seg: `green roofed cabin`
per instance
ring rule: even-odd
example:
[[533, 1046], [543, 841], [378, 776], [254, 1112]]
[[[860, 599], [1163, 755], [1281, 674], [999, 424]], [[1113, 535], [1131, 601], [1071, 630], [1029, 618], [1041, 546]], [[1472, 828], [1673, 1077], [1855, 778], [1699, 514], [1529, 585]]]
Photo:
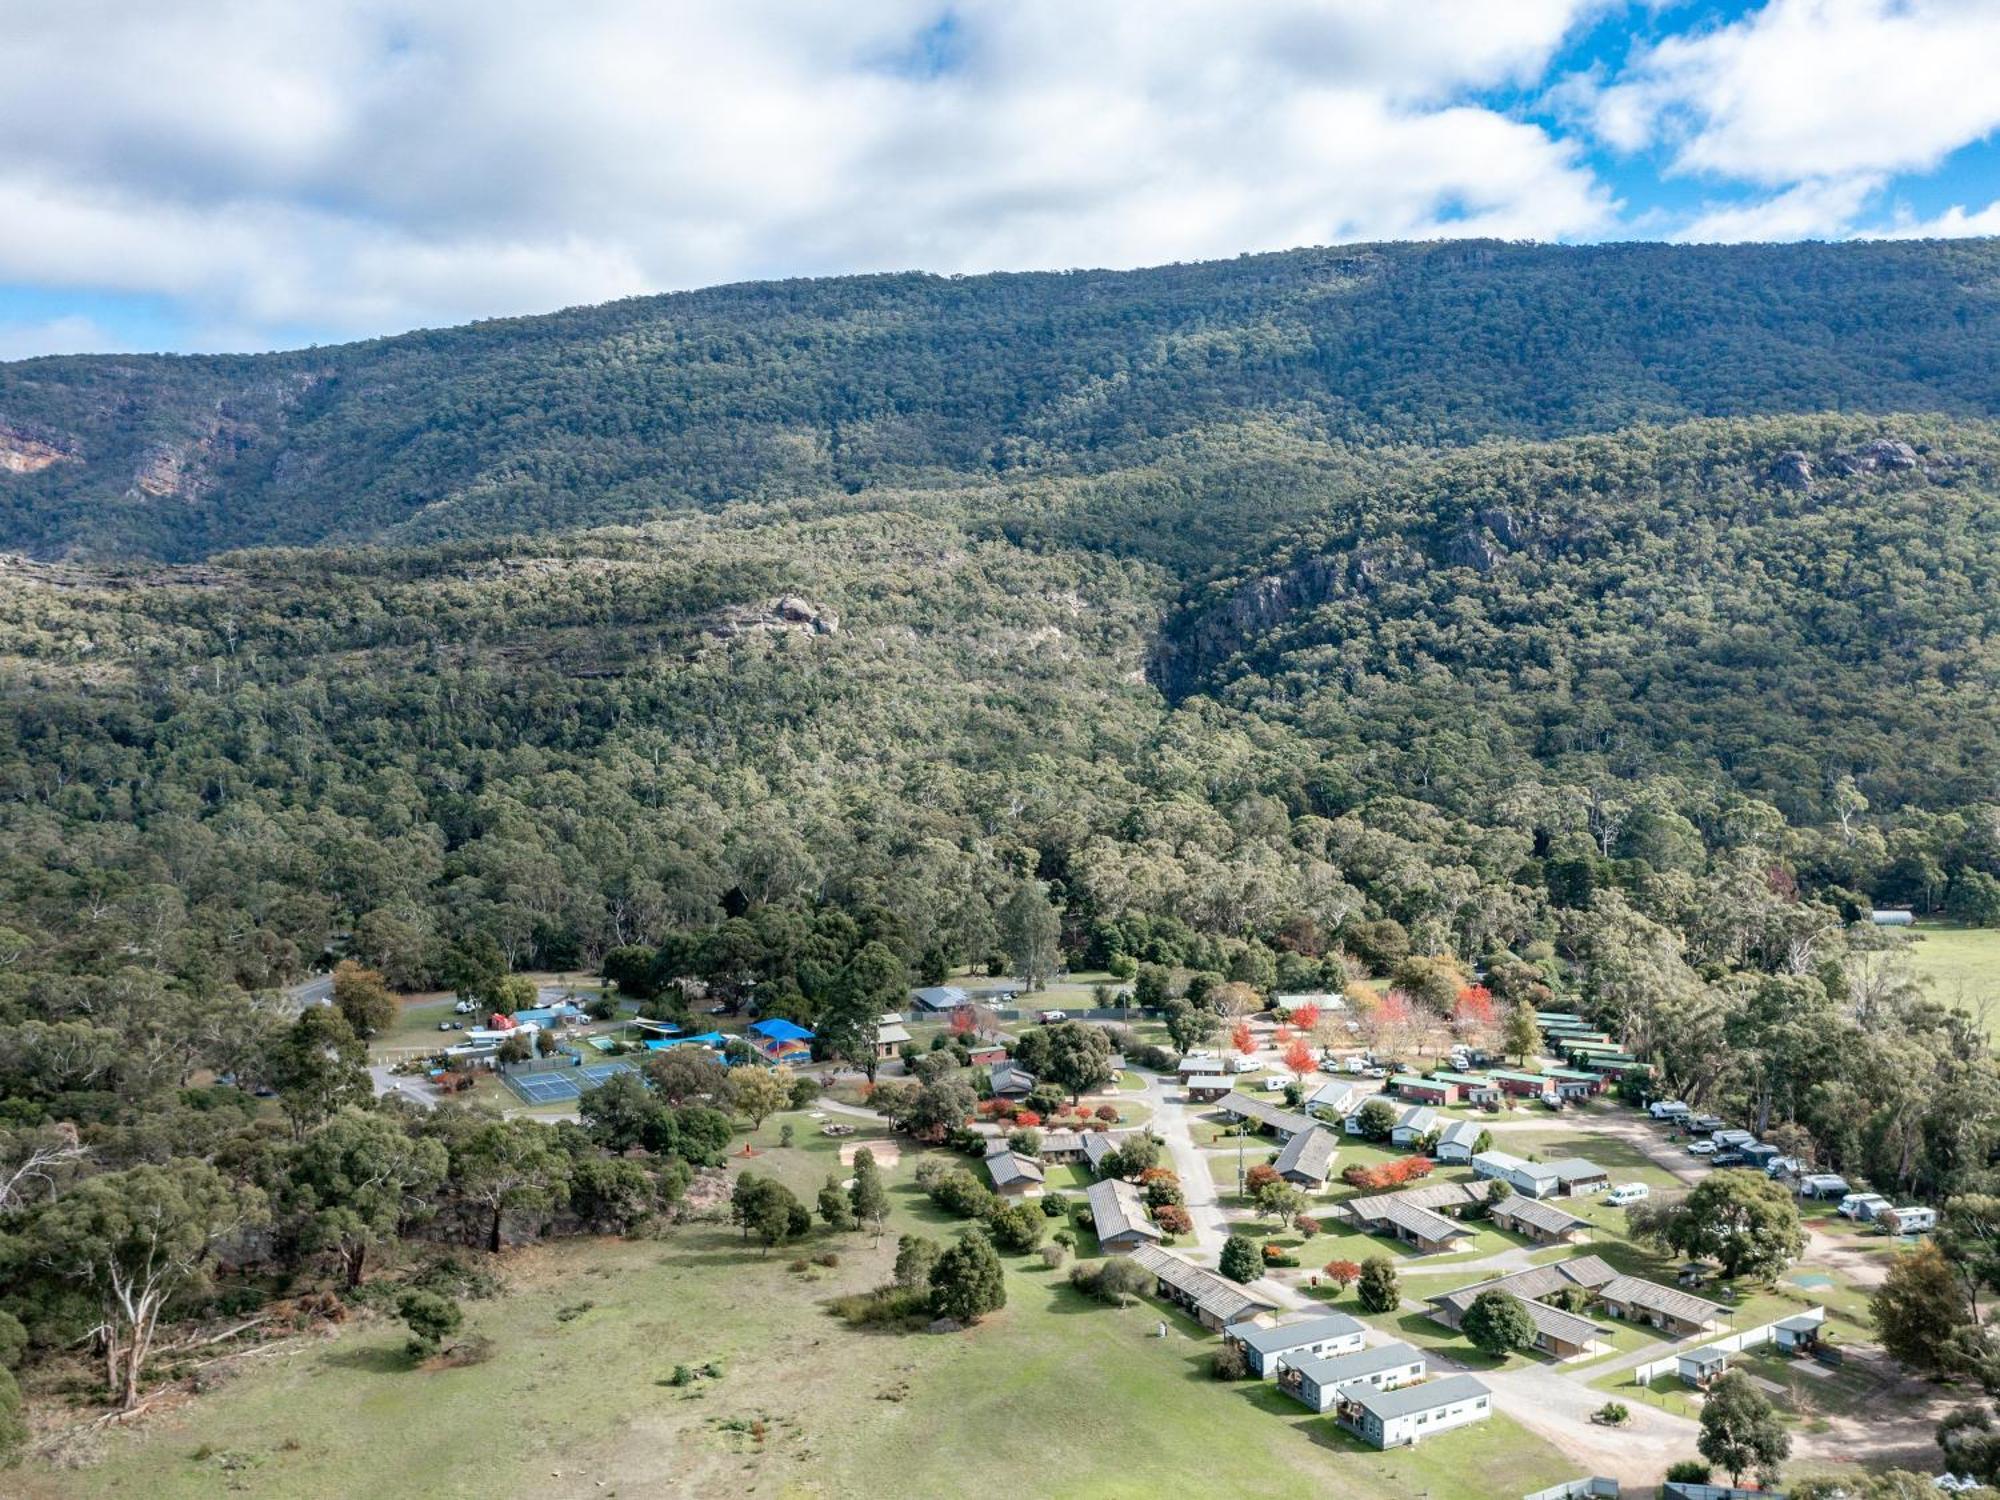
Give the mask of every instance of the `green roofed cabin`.
[[1428, 1078], [1410, 1074], [1396, 1075], [1389, 1080], [1389, 1087], [1397, 1096], [1414, 1102], [1436, 1106], [1446, 1106], [1459, 1102], [1460, 1091], [1458, 1083], [1441, 1077]]

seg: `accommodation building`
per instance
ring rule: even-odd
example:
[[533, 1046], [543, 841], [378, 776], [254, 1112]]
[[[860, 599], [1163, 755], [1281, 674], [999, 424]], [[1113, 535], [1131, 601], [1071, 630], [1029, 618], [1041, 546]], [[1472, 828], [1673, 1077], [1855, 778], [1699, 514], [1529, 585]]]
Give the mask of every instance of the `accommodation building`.
[[1528, 1161], [1505, 1151], [1490, 1149], [1472, 1156], [1470, 1163], [1476, 1178], [1506, 1181], [1515, 1192], [1538, 1198], [1552, 1195], [1558, 1190], [1560, 1181], [1551, 1164]]
[[1592, 1226], [1590, 1222], [1551, 1203], [1520, 1195], [1512, 1195], [1489, 1208], [1489, 1219], [1495, 1226], [1520, 1235], [1538, 1244], [1549, 1245], [1574, 1243], [1587, 1235]]
[[1227, 1076], [1230, 1070], [1219, 1057], [1188, 1056], [1182, 1058], [1176, 1066], [1176, 1077], [1184, 1084], [1195, 1076]]
[[957, 986], [934, 986], [916, 989], [912, 993], [913, 1008], [930, 1013], [948, 1013], [969, 1004], [971, 997], [967, 991]]
[[1156, 1245], [1142, 1245], [1130, 1252], [1132, 1260], [1155, 1277], [1155, 1295], [1189, 1312], [1205, 1327], [1217, 1331], [1273, 1310], [1268, 1303], [1214, 1272], [1198, 1267], [1172, 1252]]
[[1433, 1155], [1439, 1162], [1468, 1163], [1480, 1148], [1480, 1142], [1489, 1136], [1485, 1127], [1474, 1121], [1456, 1121], [1444, 1125], [1439, 1131]]
[[1285, 1356], [1276, 1370], [1279, 1389], [1317, 1413], [1329, 1412], [1347, 1392], [1392, 1390], [1421, 1380], [1428, 1369], [1425, 1355], [1410, 1345], [1400, 1341], [1372, 1348], [1355, 1347], [1352, 1351], [1326, 1354], [1301, 1354]]
[[1677, 1353], [1675, 1357], [1676, 1372], [1682, 1383], [1691, 1387], [1704, 1390], [1726, 1370], [1729, 1352], [1716, 1345], [1707, 1345], [1693, 1350]]
[[1558, 1182], [1558, 1189], [1563, 1195], [1578, 1196], [1604, 1190], [1610, 1186], [1608, 1171], [1594, 1163], [1579, 1157], [1567, 1157], [1547, 1164], [1555, 1172]]
[[899, 1012], [887, 1012], [878, 1016], [874, 1049], [877, 1060], [887, 1060], [896, 1056], [900, 1047], [913, 1039]]
[[1554, 1092], [1551, 1080], [1542, 1074], [1508, 1070], [1498, 1070], [1490, 1074], [1490, 1081], [1508, 1096], [1533, 1098], [1547, 1092]]
[[1101, 1172], [1107, 1159], [1120, 1150], [1132, 1132], [1087, 1131], [1082, 1134], [1082, 1143], [1085, 1160], [1094, 1172]]
[[1459, 1090], [1456, 1083], [1441, 1078], [1402, 1074], [1391, 1077], [1387, 1088], [1398, 1097], [1417, 1103], [1435, 1106], [1450, 1106], [1459, 1101]]
[[1392, 1128], [1390, 1137], [1392, 1144], [1400, 1146], [1413, 1146], [1440, 1128], [1441, 1118], [1436, 1109], [1423, 1105], [1416, 1105], [1405, 1109]]
[[1032, 1092], [1036, 1084], [1036, 1077], [1008, 1060], [1002, 1060], [991, 1064], [989, 1068], [990, 1091], [995, 1098], [1021, 1098]]
[[1225, 1075], [1194, 1075], [1187, 1079], [1184, 1089], [1190, 1101], [1198, 1103], [1213, 1103], [1225, 1098], [1234, 1091], [1233, 1079]]
[[1475, 1105], [1497, 1102], [1501, 1096], [1500, 1088], [1484, 1075], [1454, 1071], [1438, 1071], [1432, 1073], [1429, 1080], [1435, 1083], [1449, 1083], [1457, 1092], [1457, 1102]]
[[1147, 1214], [1141, 1192], [1131, 1184], [1114, 1178], [1091, 1183], [1086, 1191], [1089, 1210], [1100, 1246], [1109, 1254], [1131, 1253], [1144, 1246], [1157, 1244], [1164, 1236], [1152, 1223]]
[[1393, 1236], [1417, 1248], [1420, 1253], [1437, 1253], [1450, 1249], [1454, 1240], [1471, 1236], [1474, 1232], [1464, 1225], [1436, 1211], [1409, 1200], [1410, 1194], [1395, 1194], [1350, 1201], [1346, 1206], [1350, 1218], [1368, 1232]]
[[1325, 1187], [1338, 1149], [1339, 1139], [1335, 1132], [1322, 1125], [1316, 1125], [1291, 1137], [1274, 1162], [1275, 1171], [1289, 1182], [1312, 1191]]
[[1773, 1327], [1773, 1343], [1779, 1352], [1790, 1355], [1807, 1353], [1818, 1346], [1826, 1314], [1824, 1308], [1816, 1307], [1806, 1312], [1778, 1321]]
[[989, 1066], [994, 1063], [1006, 1060], [1008, 1056], [1005, 1045], [998, 1042], [972, 1045], [968, 1050], [969, 1054], [969, 1061], [972, 1066]]
[[1003, 1148], [987, 1155], [985, 1162], [996, 1191], [1004, 1196], [1018, 1198], [1038, 1195], [1043, 1190], [1045, 1179], [1042, 1165], [1036, 1158]]
[[1616, 1279], [1619, 1273], [1597, 1256], [1585, 1256], [1477, 1282], [1429, 1299], [1430, 1317], [1452, 1329], [1459, 1328], [1465, 1313], [1479, 1296], [1494, 1289], [1515, 1297], [1525, 1306], [1536, 1329], [1536, 1349], [1559, 1359], [1586, 1353], [1609, 1336], [1609, 1331], [1588, 1319], [1545, 1301], [1552, 1298], [1574, 1299], [1579, 1293], [1588, 1294]]
[[1251, 1372], [1260, 1378], [1276, 1375], [1282, 1366], [1304, 1360], [1350, 1354], [1363, 1349], [1365, 1342], [1363, 1324], [1344, 1314], [1334, 1313], [1293, 1319], [1270, 1326], [1248, 1321], [1224, 1329], [1224, 1339], [1242, 1349]]
[[1086, 1160], [1085, 1139], [1089, 1133], [1070, 1129], [1048, 1129], [1041, 1131], [1039, 1146], [1036, 1154], [1044, 1164], [1062, 1164], [1080, 1162]]
[[1490, 1391], [1479, 1381], [1470, 1375], [1458, 1375], [1382, 1390], [1361, 1383], [1343, 1386], [1334, 1413], [1339, 1424], [1379, 1449], [1412, 1445], [1430, 1435], [1486, 1419], [1492, 1415]]
[[1370, 1099], [1379, 1097], [1379, 1092], [1373, 1083], [1334, 1079], [1319, 1086], [1304, 1102], [1304, 1112], [1340, 1126], [1349, 1134], [1360, 1134], [1359, 1114], [1361, 1107]]
[[1269, 1101], [1239, 1092], [1232, 1092], [1221, 1100], [1221, 1111], [1234, 1119], [1250, 1123], [1260, 1130], [1268, 1130], [1282, 1142], [1312, 1128], [1316, 1122], [1303, 1115], [1283, 1108]]
[[1592, 1097], [1603, 1091], [1607, 1084], [1606, 1077], [1596, 1072], [1563, 1067], [1549, 1069], [1546, 1076], [1553, 1081], [1558, 1096], [1567, 1099], [1579, 1099]]
[[1702, 1333], [1715, 1326], [1726, 1316], [1725, 1308], [1680, 1290], [1628, 1275], [1621, 1275], [1597, 1289], [1598, 1297], [1610, 1315], [1682, 1336]]

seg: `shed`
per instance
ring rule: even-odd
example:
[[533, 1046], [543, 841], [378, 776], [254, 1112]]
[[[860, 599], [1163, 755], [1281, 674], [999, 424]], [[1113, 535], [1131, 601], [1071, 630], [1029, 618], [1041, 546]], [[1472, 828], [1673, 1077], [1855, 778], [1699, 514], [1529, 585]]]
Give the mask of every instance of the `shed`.
[[991, 1092], [995, 1097], [1006, 1098], [1026, 1097], [1036, 1086], [1035, 1076], [1009, 1061], [999, 1061], [990, 1065], [989, 1074]]
[[970, 994], [958, 986], [933, 986], [916, 989], [912, 993], [913, 1006], [917, 1009], [933, 1013], [946, 1013], [960, 1008], [970, 1003]]
[[1003, 1149], [986, 1156], [985, 1162], [996, 1191], [1007, 1197], [1028, 1197], [1041, 1192], [1045, 1181], [1043, 1167], [1037, 1159], [1009, 1150]]
[[1441, 1162], [1467, 1163], [1478, 1152], [1480, 1140], [1488, 1134], [1485, 1127], [1474, 1121], [1454, 1121], [1444, 1126], [1438, 1133], [1434, 1156]]
[[1708, 1345], [1676, 1355], [1676, 1371], [1683, 1384], [1699, 1389], [1706, 1389], [1727, 1367], [1728, 1351], [1717, 1345]]
[[1820, 1338], [1825, 1317], [1825, 1308], [1815, 1308], [1782, 1320], [1773, 1325], [1773, 1343], [1780, 1352], [1790, 1354], [1807, 1352], [1816, 1347]]

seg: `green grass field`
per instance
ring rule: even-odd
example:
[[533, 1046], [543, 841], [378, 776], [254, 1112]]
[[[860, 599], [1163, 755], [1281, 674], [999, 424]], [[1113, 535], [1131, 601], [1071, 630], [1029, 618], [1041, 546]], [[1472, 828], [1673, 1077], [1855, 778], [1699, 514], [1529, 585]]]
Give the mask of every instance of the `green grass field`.
[[1989, 1036], [2000, 1040], [2000, 929], [1965, 928], [1925, 923], [1910, 930], [1904, 950], [1918, 975], [1930, 981], [1932, 995], [1944, 1003], [1961, 1006], [1983, 1023]]
[[[1150, 1306], [1118, 1312], [1082, 1298], [1033, 1258], [1009, 1258], [1009, 1306], [966, 1335], [855, 1332], [826, 1313], [825, 1299], [883, 1281], [899, 1230], [949, 1237], [954, 1226], [911, 1187], [914, 1153], [889, 1170], [896, 1205], [888, 1236], [817, 1237], [804, 1251], [838, 1250], [838, 1267], [791, 1271], [794, 1249], [764, 1254], [724, 1225], [685, 1225], [654, 1241], [572, 1243], [526, 1249], [505, 1258], [507, 1295], [466, 1305], [469, 1327], [496, 1340], [495, 1357], [475, 1367], [420, 1372], [408, 1364], [397, 1325], [372, 1319], [243, 1366], [221, 1389], [129, 1430], [103, 1433], [86, 1467], [29, 1466], [9, 1474], [9, 1492], [34, 1500], [207, 1497], [228, 1491], [310, 1500], [369, 1495], [407, 1497], [868, 1496], [871, 1500], [988, 1494], [1002, 1475], [1049, 1496], [1150, 1497], [1200, 1476], [1207, 1492], [1338, 1494], [1357, 1500], [1482, 1500], [1488, 1474], [1506, 1472], [1511, 1491], [1555, 1482], [1572, 1466], [1504, 1415], [1401, 1452], [1376, 1454], [1260, 1383], [1216, 1384], [1205, 1371], [1216, 1338], [1172, 1314], [1168, 1339], [1152, 1337], [1163, 1314]], [[836, 1146], [801, 1115], [768, 1121], [749, 1166], [811, 1193], [837, 1165]], [[663, 1384], [676, 1366], [716, 1360], [724, 1375], [683, 1388]], [[787, 1118], [799, 1131], [794, 1149], [774, 1146]]]

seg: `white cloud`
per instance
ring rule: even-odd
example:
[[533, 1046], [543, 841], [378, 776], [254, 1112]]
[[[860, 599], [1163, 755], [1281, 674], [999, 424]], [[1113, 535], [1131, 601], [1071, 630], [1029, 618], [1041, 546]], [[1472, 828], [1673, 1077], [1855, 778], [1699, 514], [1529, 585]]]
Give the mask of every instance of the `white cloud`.
[[71, 315], [45, 320], [0, 324], [0, 360], [14, 360], [38, 355], [112, 352], [120, 348], [117, 340], [89, 317]]
[[1962, 205], [1954, 205], [1929, 219], [1919, 219], [1907, 213], [1900, 214], [1890, 225], [1864, 231], [1862, 237], [1908, 239], [1951, 238], [1978, 236], [2000, 236], [2000, 199], [1982, 209], [1969, 211]]
[[1772, 187], [1934, 167], [1951, 152], [2000, 129], [2000, 88], [1994, 85], [1994, 65], [2000, 57], [2000, 6], [1992, 0], [1774, 0], [1732, 24], [1665, 38], [1632, 62], [1618, 79], [1595, 93], [1590, 109], [1594, 129], [1612, 146], [1629, 152], [1664, 144], [1678, 171], [1711, 174]]
[[[944, 271], [1154, 262], [1329, 240], [1455, 234], [1580, 238], [1612, 228], [1618, 208], [1570, 144], [1468, 98], [1477, 91], [1534, 82], [1576, 23], [1611, 0], [1280, 0], [1245, 8], [1176, 0], [879, 0], [839, 6], [812, 0], [585, 0], [558, 8], [528, 0], [155, 0], [70, 0], [10, 17], [8, 87], [0, 93], [0, 280], [162, 295], [212, 329], [368, 332], [752, 276], [916, 267]], [[952, 65], [923, 66], [926, 35]]]
[[1813, 180], [1750, 202], [1705, 208], [1696, 219], [1674, 235], [1675, 240], [1691, 243], [1711, 243], [1841, 238], [1847, 236], [1864, 205], [1884, 185], [1880, 175], [1864, 175], [1832, 180]]

